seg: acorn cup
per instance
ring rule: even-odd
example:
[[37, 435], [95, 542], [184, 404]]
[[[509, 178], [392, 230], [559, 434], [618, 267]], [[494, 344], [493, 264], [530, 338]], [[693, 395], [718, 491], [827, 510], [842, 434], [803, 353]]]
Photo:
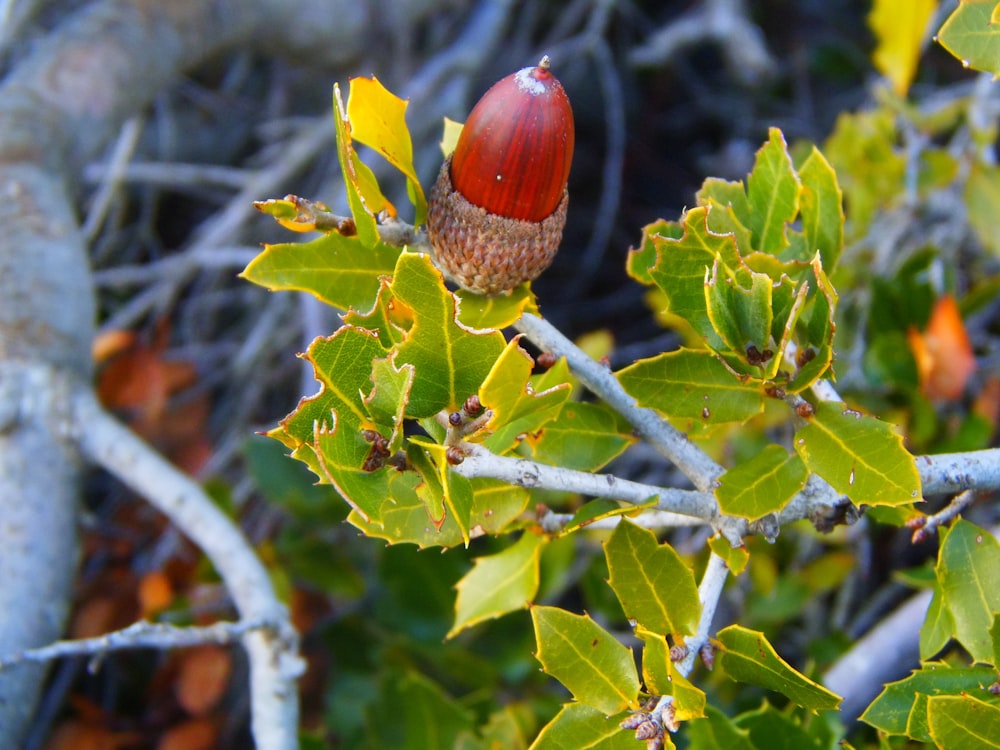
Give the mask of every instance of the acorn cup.
[[445, 160], [430, 196], [427, 229], [437, 264], [446, 275], [464, 289], [493, 296], [537, 278], [553, 261], [565, 226], [568, 201], [567, 183], [574, 147], [573, 113], [564, 89], [550, 71], [547, 55], [534, 67], [525, 68], [501, 80], [486, 92], [471, 112], [452, 155]]

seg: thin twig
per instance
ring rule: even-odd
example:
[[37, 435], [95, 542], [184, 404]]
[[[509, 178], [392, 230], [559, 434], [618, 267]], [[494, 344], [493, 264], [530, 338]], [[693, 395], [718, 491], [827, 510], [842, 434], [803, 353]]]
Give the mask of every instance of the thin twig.
[[917, 544], [927, 540], [936, 533], [937, 529], [955, 518], [976, 499], [976, 491], [969, 489], [958, 494], [941, 510], [935, 514], [924, 517], [919, 517], [907, 525], [913, 529], [912, 542]]

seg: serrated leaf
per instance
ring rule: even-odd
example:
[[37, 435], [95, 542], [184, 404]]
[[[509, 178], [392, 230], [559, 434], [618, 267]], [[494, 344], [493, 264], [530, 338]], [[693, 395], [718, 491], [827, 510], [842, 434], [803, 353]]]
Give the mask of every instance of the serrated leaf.
[[704, 287], [706, 275], [718, 261], [729, 275], [744, 281], [738, 270], [743, 267], [733, 234], [718, 235], [708, 230], [708, 207], [697, 207], [687, 211], [683, 218], [684, 235], [679, 239], [651, 235], [650, 239], [657, 253], [657, 262], [649, 271], [649, 278], [667, 295], [670, 312], [684, 319], [714, 348], [721, 348], [722, 342], [711, 323], [706, 304]]
[[818, 251], [826, 273], [832, 273], [836, 267], [842, 251], [845, 216], [843, 209], [843, 195], [837, 180], [836, 172], [820, 151], [815, 146], [797, 171], [801, 182], [800, 209], [802, 227], [801, 236], [805, 252], [798, 260], [809, 262]]
[[670, 658], [669, 648], [665, 636], [648, 631], [640, 626], [636, 630], [636, 636], [643, 641], [642, 668], [643, 678], [648, 692], [653, 695], [673, 697], [674, 720], [683, 722], [701, 718], [705, 715], [706, 697], [704, 692], [695, 686], [677, 669], [677, 665]]
[[476, 624], [528, 606], [532, 601], [537, 591], [539, 582], [539, 557], [545, 542], [545, 537], [529, 532], [524, 532], [519, 540], [500, 553], [475, 558], [473, 568], [455, 585], [458, 592], [455, 607], [455, 622], [445, 638], [452, 638], [463, 630]]
[[502, 294], [491, 297], [474, 293], [464, 289], [457, 290], [455, 294], [459, 301], [458, 310], [458, 322], [468, 327], [481, 330], [506, 328], [512, 325], [525, 313], [539, 314], [535, 297], [529, 282], [517, 287], [507, 294]]
[[334, 83], [334, 119], [338, 158], [345, 185], [348, 202], [356, 224], [358, 240], [366, 247], [374, 247], [379, 241], [376, 216], [384, 210], [391, 216], [397, 215], [395, 208], [383, 195], [372, 170], [359, 159], [354, 149], [351, 134], [351, 128], [341, 96], [339, 85]]
[[325, 303], [343, 310], [369, 310], [376, 301], [381, 277], [393, 273], [400, 250], [380, 243], [365, 248], [357, 237], [347, 237], [334, 233], [303, 243], [289, 243], [265, 245], [264, 250], [250, 262], [240, 276], [271, 291], [286, 290], [308, 292]]
[[534, 362], [530, 356], [519, 344], [521, 336], [517, 336], [510, 341], [495, 362], [478, 391], [478, 396], [482, 406], [493, 412], [484, 429], [493, 433], [483, 443], [495, 453], [505, 453], [516, 445], [521, 434], [539, 429], [558, 414], [562, 406], [571, 394], [568, 384], [562, 384], [536, 394], [531, 386], [530, 381]]
[[638, 248], [630, 248], [627, 259], [626, 266], [627, 273], [635, 280], [646, 285], [650, 285], [654, 283], [650, 275], [650, 270], [658, 261], [658, 250], [654, 237], [680, 239], [683, 234], [683, 228], [679, 223], [660, 220], [643, 228], [642, 242]]
[[610, 719], [601, 711], [581, 703], [565, 704], [555, 718], [545, 726], [531, 745], [529, 750], [635, 750], [636, 746], [634, 731], [628, 731], [620, 728], [617, 721]]
[[[772, 317], [772, 279], [763, 273], [749, 272], [749, 284], [744, 286], [735, 275], [731, 275], [726, 269], [721, 269], [717, 259], [705, 284], [705, 300], [709, 318], [715, 331], [730, 350], [742, 356], [751, 345], [762, 351], [770, 344]], [[746, 277], [748, 272], [742, 268], [739, 276]]]
[[953, 669], [942, 663], [926, 664], [902, 680], [886, 684], [882, 691], [863, 713], [860, 720], [888, 734], [904, 735], [911, 724], [911, 716], [918, 707], [918, 696], [959, 695], [963, 693], [983, 690], [996, 680], [996, 670], [981, 667]]
[[367, 470], [363, 468], [372, 450], [371, 444], [367, 443], [357, 429], [352, 429], [347, 420], [340, 417], [343, 412], [333, 412], [328, 424], [316, 423], [313, 442], [320, 465], [326, 478], [353, 508], [369, 521], [379, 521], [381, 508], [389, 493], [389, 473], [392, 469], [382, 468]]
[[950, 613], [954, 626], [954, 635], [969, 652], [975, 661], [987, 663], [992, 661], [994, 652], [989, 630], [994, 620], [994, 613], [1000, 612], [1000, 544], [992, 534], [960, 518], [947, 532], [941, 546], [936, 570], [941, 587], [942, 601]]
[[743, 382], [712, 353], [699, 350], [681, 349], [637, 362], [618, 372], [617, 377], [628, 393], [637, 399], [641, 406], [652, 408], [668, 417], [693, 420], [706, 424], [718, 424], [730, 422], [743, 422], [763, 411], [764, 398], [759, 385], [751, 381]]
[[693, 573], [670, 545], [659, 543], [652, 531], [636, 526], [624, 518], [618, 525], [604, 546], [610, 574], [609, 583], [621, 603], [626, 616], [651, 631], [667, 634], [694, 635], [701, 612], [701, 606]]
[[411, 436], [408, 440], [407, 451], [407, 460], [422, 476], [424, 483], [416, 489], [418, 494], [426, 504], [430, 520], [439, 529], [447, 516], [455, 520], [466, 544], [470, 541], [470, 526], [473, 503], [473, 492], [470, 480], [450, 470], [447, 458], [447, 446], [416, 436]]
[[639, 681], [631, 651], [586, 615], [577, 615], [555, 607], [533, 606], [531, 612], [537, 646], [536, 658], [541, 662], [544, 671], [561, 682], [573, 695], [575, 699], [609, 716], [625, 709], [638, 707]]
[[315, 425], [332, 426], [331, 413], [336, 412], [347, 429], [359, 430], [368, 418], [368, 412], [362, 401], [362, 394], [371, 388], [372, 362], [387, 353], [372, 332], [344, 325], [331, 336], [317, 338], [310, 345], [304, 357], [312, 363], [316, 380], [321, 384], [321, 391], [314, 396], [302, 399], [295, 410], [281, 421], [279, 426], [267, 434], [280, 440], [292, 450], [305, 443], [313, 442]]
[[868, 23], [878, 41], [872, 56], [876, 68], [889, 79], [896, 94], [901, 97], [905, 97], [916, 71], [923, 41], [930, 21], [938, 5], [937, 0], [875, 0], [872, 10], [868, 17]]
[[800, 184], [792, 164], [783, 135], [778, 128], [770, 128], [768, 141], [757, 153], [754, 167], [748, 178], [747, 192], [751, 211], [748, 226], [753, 236], [754, 249], [777, 256], [788, 244], [787, 225], [796, 219], [799, 208], [798, 199]]
[[[462, 531], [453, 517], [447, 514], [440, 528], [431, 523], [426, 505], [417, 492], [417, 486], [424, 481], [416, 472], [391, 472], [389, 501], [384, 504], [378, 524], [369, 522], [354, 511], [346, 519], [368, 537], [385, 539], [390, 544], [411, 543], [423, 548], [438, 546], [448, 548], [464, 543]], [[529, 494], [527, 490], [493, 480], [473, 479], [473, 504], [469, 522], [471, 538], [487, 534], [495, 535], [504, 532], [510, 524], [522, 514], [529, 501]]]
[[482, 332], [469, 329], [456, 322], [456, 299], [447, 289], [440, 273], [423, 254], [405, 253], [400, 256], [391, 286], [393, 297], [412, 311], [413, 321], [405, 339], [393, 355], [397, 366], [407, 363], [414, 365], [415, 375], [407, 412], [409, 416], [417, 418], [432, 416], [442, 410], [457, 411], [469, 396], [477, 392], [507, 343], [499, 331]]
[[749, 553], [745, 545], [734, 547], [722, 534], [717, 534], [709, 540], [709, 546], [712, 552], [722, 558], [733, 576], [739, 576], [745, 569], [749, 561]]
[[374, 149], [407, 177], [409, 197], [415, 208], [414, 224], [423, 224], [426, 218], [427, 202], [414, 167], [411, 137], [405, 122], [405, 114], [409, 102], [390, 93], [376, 78], [352, 78], [347, 106], [347, 113], [353, 139]]
[[403, 438], [404, 416], [410, 390], [412, 386], [414, 369], [412, 365], [404, 365], [399, 369], [388, 359], [378, 359], [373, 362], [371, 377], [373, 388], [363, 400], [373, 423], [373, 428], [389, 441], [388, 450], [393, 454], [400, 448]]
[[752, 520], [780, 511], [790, 499], [804, 487], [808, 472], [798, 455], [790, 454], [780, 445], [770, 444], [750, 459], [729, 470], [719, 478], [715, 494], [722, 512], [728, 515], [742, 516]]
[[822, 265], [821, 259], [817, 256], [812, 260], [813, 280], [817, 290], [803, 315], [807, 319], [805, 325], [807, 340], [799, 343], [798, 355], [802, 355], [807, 349], [812, 353], [808, 359], [796, 356], [797, 368], [791, 380], [786, 387], [787, 393], [800, 393], [827, 374], [834, 358], [834, 349], [833, 344], [835, 328], [834, 315], [838, 299], [837, 295]]
[[990, 748], [1000, 748], [1000, 707], [978, 700], [969, 696], [940, 696], [928, 698], [927, 715], [930, 734], [937, 747], [943, 750], [986, 750]]
[[781, 693], [797, 705], [812, 711], [838, 708], [841, 700], [838, 696], [796, 671], [779, 656], [763, 634], [737, 625], [732, 625], [719, 632], [717, 636], [716, 664], [731, 678], [737, 681], [755, 685]]
[[[728, 181], [713, 177], [709, 177], [703, 183], [696, 195], [696, 205], [703, 206], [716, 206], [728, 209], [734, 219], [749, 233], [751, 207], [743, 181]], [[741, 242], [739, 248], [749, 251], [751, 246]]]
[[581, 471], [598, 471], [636, 441], [636, 437], [621, 427], [615, 413], [604, 403], [584, 403], [568, 401], [563, 404], [557, 417], [546, 424], [538, 433], [526, 437], [536, 459], [544, 463]]
[[819, 402], [808, 424], [797, 432], [794, 441], [795, 448], [809, 469], [819, 475], [839, 492], [846, 495], [856, 504], [881, 505], [900, 505], [917, 501], [920, 496], [920, 479], [913, 457], [906, 451], [901, 438], [894, 426], [837, 403]]
[[686, 728], [692, 747], [702, 750], [763, 750], [752, 743], [749, 738], [749, 731], [738, 727], [734, 722], [713, 706], [707, 705], [705, 712], [705, 718], [691, 722]]
[[949, 15], [936, 36], [936, 40], [962, 63], [963, 67], [1000, 74], [1000, 28], [993, 23], [993, 15], [997, 6], [996, 0], [960, 0], [958, 7]]

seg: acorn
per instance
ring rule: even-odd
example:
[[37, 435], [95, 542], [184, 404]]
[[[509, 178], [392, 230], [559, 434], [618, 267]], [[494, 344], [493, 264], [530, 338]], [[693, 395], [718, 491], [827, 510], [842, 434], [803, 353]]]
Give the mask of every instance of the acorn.
[[444, 273], [463, 288], [492, 297], [538, 277], [553, 261], [565, 226], [568, 201], [567, 183], [575, 143], [572, 109], [564, 89], [551, 72], [547, 55], [534, 67], [525, 68], [499, 81], [474, 105], [452, 155], [445, 159], [430, 198], [427, 226], [436, 261]]

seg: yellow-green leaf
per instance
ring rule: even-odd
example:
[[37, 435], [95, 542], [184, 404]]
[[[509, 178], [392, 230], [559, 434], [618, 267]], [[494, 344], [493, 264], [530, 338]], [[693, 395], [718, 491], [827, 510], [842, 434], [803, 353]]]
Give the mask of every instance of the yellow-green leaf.
[[603, 402], [596, 403], [567, 401], [563, 404], [558, 416], [546, 424], [539, 432], [528, 435], [526, 439], [537, 459], [545, 463], [582, 471], [598, 471], [637, 440], [627, 426], [620, 424], [616, 414]]
[[347, 107], [347, 113], [353, 139], [371, 147], [405, 175], [408, 181], [408, 194], [416, 209], [415, 224], [423, 224], [426, 218], [427, 203], [414, 167], [411, 137], [405, 122], [405, 115], [408, 103], [390, 92], [375, 78], [352, 78]]
[[473, 492], [470, 480], [450, 470], [447, 458], [447, 446], [416, 436], [408, 438], [407, 460], [422, 476], [424, 483], [417, 488], [417, 493], [427, 506], [429, 519], [439, 529], [447, 517], [452, 518], [457, 524], [467, 546], [470, 540], [471, 518], [473, 506]]
[[313, 442], [324, 475], [351, 506], [369, 521], [378, 521], [381, 508], [388, 496], [389, 474], [395, 470], [384, 468], [365, 470], [364, 465], [371, 451], [371, 445], [336, 412], [332, 412], [327, 426], [317, 422]]
[[455, 294], [459, 301], [458, 319], [461, 324], [478, 329], [501, 329], [511, 326], [525, 313], [539, 314], [536, 301], [529, 282], [520, 285], [509, 293], [490, 297], [474, 293], [464, 289], [457, 290]]
[[945, 534], [940, 550], [936, 569], [941, 588], [942, 602], [951, 615], [954, 630], [953, 634], [979, 663], [992, 663], [994, 654], [990, 631], [996, 612], [1000, 612], [1000, 544], [992, 534], [963, 519], [959, 519]]
[[705, 714], [706, 697], [704, 692], [692, 684], [677, 668], [676, 663], [671, 660], [668, 646], [665, 636], [647, 630], [639, 625], [636, 629], [636, 634], [644, 643], [642, 658], [642, 672], [647, 691], [652, 695], [673, 697], [674, 720], [681, 722], [702, 718]]
[[531, 745], [529, 750], [636, 750], [637, 745], [634, 731], [628, 731], [619, 727], [619, 722], [608, 718], [603, 712], [582, 703], [571, 703], [565, 705], [551, 722], [545, 726]]
[[742, 516], [752, 520], [780, 511], [789, 500], [803, 488], [808, 472], [798, 455], [790, 454], [780, 445], [770, 444], [752, 458], [732, 468], [720, 477], [715, 493], [722, 511], [729, 515]]
[[709, 546], [712, 552], [723, 559], [733, 576], [739, 576], [745, 569], [749, 560], [749, 553], [745, 545], [734, 547], [722, 534], [717, 534], [709, 540]]
[[650, 631], [667, 634], [693, 635], [697, 627], [701, 606], [693, 573], [669, 544], [660, 544], [652, 531], [636, 526], [624, 518], [618, 525], [604, 546], [610, 574], [609, 584], [615, 592], [627, 617], [636, 621]]
[[783, 694], [794, 703], [812, 711], [838, 708], [841, 701], [839, 697], [794, 669], [778, 655], [763, 633], [753, 631], [738, 625], [732, 625], [719, 632], [717, 636], [716, 664], [731, 678], [737, 681], [760, 686]]
[[555, 607], [533, 606], [531, 610], [537, 647], [536, 657], [541, 663], [544, 671], [561, 682], [577, 700], [609, 716], [628, 708], [638, 708], [639, 680], [631, 651], [587, 615], [580, 616]]
[[795, 448], [809, 469], [819, 475], [856, 504], [881, 505], [900, 505], [917, 501], [920, 497], [920, 478], [913, 458], [905, 448], [900, 435], [892, 425], [837, 403], [821, 402], [806, 426], [797, 432], [794, 441]]
[[1000, 748], [1000, 706], [982, 701], [966, 695], [960, 696], [930, 696], [927, 702], [927, 717], [931, 737], [939, 750], [986, 750]]
[[964, 67], [1000, 74], [1000, 25], [994, 23], [994, 17], [998, 4], [996, 0], [960, 0], [958, 7], [954, 10], [939, 30], [936, 40], [962, 63]]
[[768, 141], [757, 153], [754, 167], [748, 178], [747, 192], [751, 210], [748, 227], [752, 231], [754, 249], [771, 254], [778, 254], [788, 245], [787, 230], [789, 223], [795, 220], [798, 213], [800, 183], [792, 164], [783, 135], [778, 128], [770, 128]]
[[843, 196], [834, 169], [818, 149], [813, 146], [809, 155], [797, 170], [802, 184], [800, 196], [800, 209], [802, 224], [801, 234], [804, 246], [804, 254], [799, 260], [809, 262], [818, 251], [824, 268], [830, 274], [836, 267], [842, 252], [845, 216], [843, 209]]
[[455, 607], [455, 622], [446, 637], [451, 638], [463, 630], [476, 624], [528, 606], [532, 602], [539, 585], [539, 556], [546, 540], [543, 536], [526, 531], [519, 540], [500, 553], [476, 558], [473, 568], [455, 585], [458, 592]]
[[898, 96], [905, 96], [914, 77], [921, 51], [921, 47], [929, 25], [938, 5], [937, 0], [875, 0], [872, 10], [868, 17], [868, 23], [875, 35], [877, 42], [873, 55], [873, 61], [877, 69], [888, 78]]

